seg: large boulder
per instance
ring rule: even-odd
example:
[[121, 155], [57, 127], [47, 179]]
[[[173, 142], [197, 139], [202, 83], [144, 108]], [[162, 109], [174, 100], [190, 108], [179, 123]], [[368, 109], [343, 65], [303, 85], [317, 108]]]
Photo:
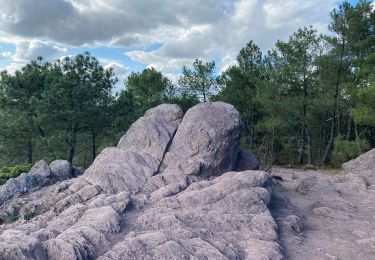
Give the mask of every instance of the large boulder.
[[169, 166], [175, 164], [176, 162], [189, 160], [194, 161], [200, 164], [200, 175], [207, 177], [215, 175], [219, 175], [223, 173], [234, 169], [237, 157], [239, 151], [240, 139], [242, 131], [242, 124], [239, 113], [232, 105], [221, 102], [206, 102], [197, 105], [187, 111], [179, 127], [168, 151], [168, 161], [164, 162]]
[[51, 163], [49, 167], [50, 167], [52, 176], [57, 180], [64, 180], [73, 177], [74, 173], [74, 169], [72, 165], [69, 161], [63, 160], [56, 160]]
[[[163, 161], [157, 174], [148, 181], [143, 189], [144, 193], [150, 194], [150, 202], [154, 203], [162, 198], [174, 195], [183, 190], [191, 183], [204, 179], [212, 178], [234, 169], [238, 154], [242, 129], [242, 123], [238, 111], [231, 105], [221, 102], [205, 102], [197, 105], [187, 111], [167, 151], [164, 156]], [[144, 202], [136, 203], [136, 206], [143, 206]]]
[[13, 178], [7, 181], [4, 185], [0, 186], [0, 223], [8, 223], [20, 219], [30, 219], [54, 205], [59, 205], [65, 201], [61, 202], [52, 195], [50, 190], [45, 191], [45, 189], [53, 189], [55, 183], [68, 180], [77, 176], [83, 173], [83, 168], [73, 166], [68, 161], [60, 160], [55, 161], [48, 165], [45, 161], [41, 160], [32, 167], [28, 173], [23, 173], [16, 178]]
[[19, 177], [8, 180], [4, 185], [0, 186], [0, 206], [6, 201], [11, 198], [18, 195], [37, 189], [47, 184], [51, 183], [50, 179], [51, 171], [48, 165], [45, 161], [41, 160], [32, 167], [28, 173], [22, 173]]
[[128, 131], [120, 140], [117, 147], [139, 154], [154, 168], [158, 168], [161, 163], [165, 153], [182, 119], [183, 115], [182, 109], [179, 106], [170, 104], [163, 104], [146, 111], [145, 115], [132, 124]]
[[374, 168], [375, 160], [375, 148], [365, 153], [350, 161], [343, 164], [342, 167], [345, 171], [355, 173], [353, 174], [358, 174], [362, 172], [372, 171], [374, 174], [375, 170]]
[[49, 183], [51, 175], [51, 170], [48, 164], [48, 163], [43, 160], [41, 160], [35, 164], [30, 170], [28, 174], [32, 179], [33, 181], [33, 186], [35, 187], [42, 186]]
[[126, 191], [132, 194], [138, 193], [143, 187], [149, 178], [157, 173], [167, 150], [180, 123], [183, 116], [183, 112], [179, 106], [170, 104], [163, 104], [146, 111], [145, 115], [132, 124], [128, 131], [120, 140], [116, 148], [107, 148], [97, 157], [92, 165], [88, 168], [83, 177], [88, 182], [96, 185], [106, 192], [111, 193], [117, 193], [122, 191]]

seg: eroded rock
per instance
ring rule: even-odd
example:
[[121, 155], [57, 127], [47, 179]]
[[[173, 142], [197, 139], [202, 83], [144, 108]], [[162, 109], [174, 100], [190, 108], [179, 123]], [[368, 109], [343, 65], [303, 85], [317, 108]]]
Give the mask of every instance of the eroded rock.
[[[121, 139], [117, 147], [107, 148], [98, 156], [90, 167], [79, 178], [63, 179], [77, 176], [77, 169], [63, 161], [55, 162], [49, 167], [40, 162], [38, 169], [47, 180], [59, 180], [55, 185], [44, 184], [18, 199], [19, 204], [34, 210], [35, 216], [31, 219], [24, 218], [0, 226], [0, 256], [18, 259], [179, 259], [281, 259], [282, 255], [277, 236], [277, 226], [267, 207], [272, 197], [271, 177], [267, 173], [259, 171], [232, 172], [257, 167], [253, 156], [244, 152], [238, 157], [242, 125], [239, 114], [233, 106], [220, 102], [206, 102], [191, 108], [184, 117], [182, 111], [178, 106], [165, 104], [149, 110], [135, 122]], [[12, 208], [17, 201], [11, 198], [4, 206]]]
[[182, 109], [179, 106], [170, 104], [163, 104], [146, 111], [145, 115], [132, 124], [132, 125], [124, 136], [120, 140], [117, 147], [139, 154], [144, 158], [151, 167], [158, 168], [162, 161], [164, 155], [182, 119], [183, 115]]
[[276, 195], [278, 205], [271, 209], [280, 227], [280, 241], [284, 248], [285, 256], [289, 259], [371, 259], [375, 254], [373, 239], [375, 233], [374, 222], [375, 209], [374, 205], [375, 195], [373, 186], [375, 175], [375, 148], [353, 160], [344, 164], [343, 171], [329, 172], [280, 168], [276, 169], [277, 175], [282, 177], [283, 181], [276, 185]]
[[18, 196], [25, 193], [39, 189], [47, 185], [50, 185], [57, 182], [57, 181], [66, 180], [73, 177], [77, 177], [78, 175], [83, 173], [83, 169], [72, 166], [68, 161], [62, 160], [57, 160], [51, 163], [50, 166], [43, 160], [41, 160], [32, 167], [28, 173], [22, 173], [19, 177], [8, 180], [4, 185], [0, 186], [0, 206], [5, 202], [10, 199]]
[[200, 171], [199, 175], [207, 177], [215, 175], [219, 175], [225, 172], [234, 170], [239, 150], [240, 139], [242, 131], [242, 125], [239, 113], [233, 106], [222, 102], [206, 102], [197, 105], [187, 111], [180, 126], [179, 127], [168, 151], [167, 160], [164, 162], [168, 167], [185, 160], [193, 160], [201, 163]]
[[100, 259], [183, 259], [187, 258], [198, 259], [234, 259], [238, 258], [247, 259], [281, 259], [280, 247], [277, 242], [277, 227], [267, 207], [271, 197], [267, 189], [263, 188], [271, 178], [267, 173], [259, 171], [246, 171], [244, 172], [228, 172], [210, 181], [202, 181], [192, 184], [185, 190], [175, 195], [160, 200], [144, 211], [136, 220], [134, 231], [127, 234], [124, 239], [103, 255]]
[[56, 180], [65, 180], [70, 178], [73, 177], [74, 173], [74, 171], [73, 167], [71, 163], [65, 160], [56, 160], [51, 163], [49, 167], [50, 167], [51, 173]]

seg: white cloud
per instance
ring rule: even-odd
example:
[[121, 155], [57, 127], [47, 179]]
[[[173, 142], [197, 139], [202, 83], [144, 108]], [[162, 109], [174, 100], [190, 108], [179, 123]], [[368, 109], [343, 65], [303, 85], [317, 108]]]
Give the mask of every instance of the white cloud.
[[7, 51], [3, 51], [5, 52], [1, 52], [0, 55], [0, 60], [10, 58], [13, 54], [14, 53]]
[[126, 66], [119, 61], [117, 60], [108, 59], [104, 58], [98, 58], [98, 59], [105, 69], [107, 69], [112, 68], [114, 73], [117, 77], [118, 81], [115, 85], [114, 92], [118, 92], [124, 88], [124, 83], [125, 79], [129, 76], [131, 72], [131, 68], [127, 66]]
[[219, 1], [213, 0], [202, 1], [198, 0], [185, 1], [167, 0], [140, 0], [136, 1], [130, 0], [28, 0], [2, 0], [0, 30], [13, 34], [28, 37], [38, 37], [72, 45], [80, 45], [107, 42], [115, 38], [132, 38], [133, 34], [141, 33], [146, 34], [152, 30], [167, 25], [189, 26], [193, 24], [212, 23], [222, 17], [222, 3], [230, 1], [226, 0]]
[[36, 60], [39, 56], [43, 57], [45, 61], [53, 61], [58, 58], [67, 53], [67, 49], [63, 47], [57, 46], [50, 42], [46, 42], [35, 40], [20, 40], [15, 43], [16, 45], [16, 49], [15, 53], [8, 54], [12, 59], [12, 63], [8, 66], [5, 69], [11, 72], [15, 71], [15, 70], [19, 69], [31, 60]]
[[274, 0], [270, 0], [263, 5], [263, 9], [265, 16], [266, 26], [270, 28], [279, 28], [283, 26], [290, 26], [304, 24], [308, 23], [309, 24], [317, 22], [314, 18], [318, 18], [318, 22], [323, 17], [318, 17], [322, 14], [328, 17], [329, 11], [335, 7], [335, 1], [304, 1], [303, 5], [300, 1], [296, 0], [280, 1]]
[[319, 0], [307, 0], [302, 3], [298, 0], [268, 0], [264, 1], [256, 0], [242, 0], [234, 3], [232, 12], [228, 16], [227, 14], [213, 23], [198, 25], [193, 25], [183, 30], [176, 31], [176, 36], [165, 39], [163, 46], [158, 50], [149, 52], [143, 51], [133, 51], [127, 52], [127, 55], [136, 61], [156, 67], [166, 73], [173, 73], [179, 66], [192, 64], [194, 58], [200, 58], [206, 60], [212, 60], [219, 56], [220, 58], [219, 70], [223, 70], [233, 63], [238, 52], [248, 41], [252, 40], [261, 47], [264, 51], [273, 47], [274, 43], [279, 39], [286, 40], [289, 35], [300, 27], [312, 24], [316, 26], [319, 30], [325, 29], [329, 20], [329, 13], [334, 6], [335, 1]]
[[56, 58], [67, 52], [67, 49], [65, 48], [50, 44], [51, 43], [36, 40], [32, 40], [30, 41], [21, 41], [16, 44], [16, 50], [14, 58], [16, 59], [23, 60], [34, 60], [39, 56], [41, 56], [46, 59], [49, 60]]
[[[22, 0], [1, 0], [2, 4], [0, 11], [0, 41], [8, 39], [17, 45], [14, 61], [35, 58], [35, 54], [52, 57], [67, 52], [62, 46], [95, 46], [99, 45], [127, 47], [133, 49], [125, 53], [132, 59], [162, 71], [169, 75], [176, 75], [183, 65], [190, 65], [196, 57], [205, 60], [218, 59], [221, 71], [233, 63], [238, 52], [251, 39], [264, 50], [271, 49], [278, 38], [284, 40], [299, 27], [313, 25], [321, 31], [326, 30], [329, 19], [329, 13], [336, 4], [336, 0], [246, 0], [152, 0]], [[162, 44], [159, 49], [151, 51], [141, 50], [155, 43]]]

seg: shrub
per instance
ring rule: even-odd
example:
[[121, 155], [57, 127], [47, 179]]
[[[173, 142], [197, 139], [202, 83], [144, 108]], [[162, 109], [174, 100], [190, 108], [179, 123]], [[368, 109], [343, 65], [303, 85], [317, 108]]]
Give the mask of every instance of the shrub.
[[23, 213], [23, 218], [26, 220], [30, 220], [36, 216], [36, 213], [32, 210], [28, 208], [26, 208]]
[[4, 167], [0, 169], [0, 185], [4, 184], [7, 180], [11, 178], [15, 178], [19, 176], [20, 174], [24, 172], [28, 172], [30, 170], [31, 166], [30, 164], [20, 164], [22, 165], [17, 165], [8, 167]]
[[6, 220], [5, 223], [8, 223], [9, 224], [17, 221], [20, 217], [18, 212], [16, 212], [12, 213]]
[[346, 140], [342, 135], [340, 135], [335, 138], [334, 143], [334, 149], [331, 156], [330, 161], [333, 167], [340, 167], [342, 163], [355, 158], [369, 149], [369, 144], [367, 140], [358, 138], [357, 140], [353, 141]]

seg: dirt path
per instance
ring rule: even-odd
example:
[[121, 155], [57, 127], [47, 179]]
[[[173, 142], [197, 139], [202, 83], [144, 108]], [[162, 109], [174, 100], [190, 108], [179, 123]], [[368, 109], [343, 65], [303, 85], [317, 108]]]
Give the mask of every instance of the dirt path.
[[360, 176], [354, 175], [348, 175], [343, 172], [333, 175], [316, 171], [304, 171], [293, 169], [275, 168], [275, 175], [281, 177], [283, 180], [275, 180], [275, 195], [271, 206], [271, 210], [279, 226], [279, 234], [281, 243], [285, 250], [284, 255], [289, 259], [375, 259], [375, 191], [373, 186]]

